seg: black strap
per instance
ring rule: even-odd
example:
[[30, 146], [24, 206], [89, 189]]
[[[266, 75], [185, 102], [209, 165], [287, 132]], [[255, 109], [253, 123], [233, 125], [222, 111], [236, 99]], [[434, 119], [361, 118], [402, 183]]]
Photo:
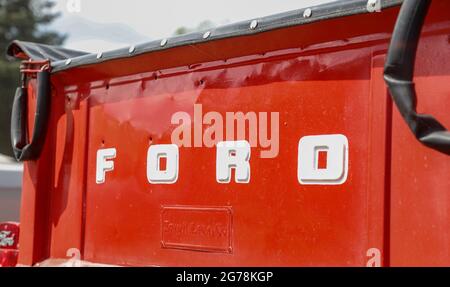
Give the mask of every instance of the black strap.
[[431, 1], [427, 0], [410, 0], [404, 1], [400, 10], [390, 44], [384, 70], [384, 79], [388, 86], [391, 95], [402, 116], [417, 139], [424, 145], [441, 152], [450, 155], [450, 132], [431, 115], [419, 114], [416, 111], [417, 99], [413, 79], [415, 58], [421, 29]]
[[15, 157], [19, 161], [35, 160], [40, 156], [45, 140], [49, 117], [51, 93], [50, 80], [50, 72], [46, 71], [37, 72], [37, 94], [36, 111], [34, 121], [34, 125], [31, 140], [28, 144], [27, 127], [27, 89], [25, 84], [21, 87], [17, 88], [13, 104], [11, 122], [11, 140]]

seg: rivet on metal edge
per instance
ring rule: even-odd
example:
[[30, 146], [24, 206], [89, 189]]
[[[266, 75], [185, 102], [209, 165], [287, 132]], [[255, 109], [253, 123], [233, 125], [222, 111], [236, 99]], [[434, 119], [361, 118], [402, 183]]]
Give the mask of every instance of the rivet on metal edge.
[[312, 13], [312, 10], [309, 8], [308, 8], [304, 10], [303, 15], [304, 18], [308, 18], [311, 17]]
[[68, 65], [73, 61], [69, 58], [69, 59], [66, 60], [65, 64]]
[[381, 12], [381, 1], [379, 0], [368, 0], [367, 3], [367, 11], [372, 13], [373, 12]]
[[258, 25], [258, 21], [256, 20], [252, 20], [254, 21], [251, 21], [250, 25], [250, 29], [255, 30]]
[[212, 32], [208, 31], [203, 34], [203, 39], [206, 39], [210, 37], [211, 33]]
[[162, 47], [166, 45], [168, 41], [167, 39], [162, 39], [160, 43], [161, 48]]
[[99, 52], [96, 57], [98, 58], [96, 59], [98, 59], [102, 58], [103, 54], [102, 52]]
[[129, 53], [133, 53], [135, 50], [135, 46], [131, 46], [129, 49]]

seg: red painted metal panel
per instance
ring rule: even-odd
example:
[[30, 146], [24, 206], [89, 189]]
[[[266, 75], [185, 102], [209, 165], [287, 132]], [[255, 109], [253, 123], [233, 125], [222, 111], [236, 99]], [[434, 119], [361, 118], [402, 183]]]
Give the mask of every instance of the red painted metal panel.
[[[30, 265], [48, 258], [49, 242], [49, 224], [48, 219], [49, 207], [49, 203], [51, 192], [51, 178], [48, 172], [52, 170], [52, 158], [53, 160], [52, 146], [50, 143], [50, 136], [47, 136], [45, 145], [39, 161], [27, 162], [24, 166], [24, 171], [22, 188], [21, 211], [20, 209], [21, 234], [19, 242], [19, 263], [26, 265]], [[35, 80], [30, 80], [28, 92], [28, 122], [33, 123], [36, 106]], [[29, 123], [28, 127], [33, 126]]]
[[[143, 80], [141, 75], [125, 83], [92, 89], [90, 99], [86, 226], [85, 259], [96, 262], [147, 265], [263, 265], [269, 263], [275, 265], [364, 265], [366, 261], [367, 239], [367, 167], [364, 161], [356, 160], [367, 155], [369, 95], [370, 91], [371, 49], [360, 49], [350, 51], [339, 51], [313, 56], [298, 56], [231, 67], [214, 68], [204, 71], [185, 73], [154, 79]], [[280, 112], [280, 153], [274, 160], [258, 158], [259, 148], [253, 148], [251, 161], [252, 175], [249, 184], [217, 184], [215, 177], [215, 148], [180, 148], [180, 173], [177, 183], [172, 185], [151, 185], [146, 178], [146, 152], [149, 145], [170, 143], [172, 130], [171, 115], [179, 111], [193, 112], [194, 104], [202, 104], [203, 112], [214, 111], [224, 114], [231, 111]], [[162, 249], [160, 227], [161, 207], [165, 205], [202, 206], [231, 206], [233, 211], [233, 254], [225, 255], [178, 250]], [[349, 181], [342, 186], [301, 186], [297, 180], [297, 145], [302, 136], [318, 134], [344, 134], [348, 137], [350, 149]], [[117, 149], [114, 172], [108, 173], [106, 183], [99, 186], [94, 180], [96, 151], [101, 147]], [[340, 71], [347, 74], [348, 79], [340, 80]], [[345, 59], [344, 66], [339, 59]]]

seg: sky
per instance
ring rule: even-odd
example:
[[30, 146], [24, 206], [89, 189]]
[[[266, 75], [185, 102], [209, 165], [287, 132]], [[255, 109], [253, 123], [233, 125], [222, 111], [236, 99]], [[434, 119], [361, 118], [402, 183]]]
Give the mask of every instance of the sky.
[[104, 51], [161, 38], [170, 37], [176, 29], [182, 26], [192, 28], [196, 27], [201, 21], [209, 20], [218, 25], [230, 23], [320, 4], [332, 0], [186, 0], [68, 0], [56, 0], [55, 10], [61, 13], [61, 17], [52, 24], [50, 28], [69, 35], [65, 47], [92, 52]]

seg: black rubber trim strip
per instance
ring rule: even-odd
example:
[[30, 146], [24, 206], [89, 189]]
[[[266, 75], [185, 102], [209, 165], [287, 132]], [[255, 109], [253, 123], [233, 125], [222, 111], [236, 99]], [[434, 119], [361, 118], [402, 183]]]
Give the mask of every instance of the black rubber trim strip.
[[45, 140], [50, 112], [51, 89], [50, 82], [50, 72], [46, 71], [37, 72], [37, 90], [36, 111], [34, 121], [34, 125], [31, 142], [28, 144], [27, 135], [27, 87], [21, 87], [17, 88], [13, 103], [11, 123], [11, 140], [15, 157], [19, 161], [35, 160], [40, 156]]
[[[176, 47], [199, 44], [222, 39], [256, 34], [273, 30], [306, 24], [324, 20], [359, 14], [369, 13], [367, 0], [341, 0], [324, 4], [263, 17], [210, 29], [210, 36], [205, 39], [202, 37], [206, 31], [197, 32], [174, 37], [167, 39], [167, 43], [161, 47], [161, 40], [157, 40], [146, 43], [135, 45], [131, 53], [129, 47], [106, 52], [102, 53], [99, 59], [96, 54], [89, 54], [72, 58], [70, 62], [63, 59], [56, 61], [52, 61], [52, 73], [53, 73], [84, 65], [95, 64], [107, 61], [121, 58], [134, 57], [141, 54], [164, 50]], [[379, 0], [381, 10], [391, 7], [400, 5], [403, 0]], [[303, 16], [305, 9], [311, 9], [311, 17], [305, 17]], [[257, 25], [255, 29], [250, 29], [250, 24], [253, 20], [257, 20]], [[14, 56], [10, 52], [9, 56]]]
[[445, 127], [436, 120], [433, 116], [425, 114], [418, 114], [416, 111], [417, 100], [415, 88], [413, 80], [415, 59], [421, 30], [425, 18], [431, 1], [429, 0], [408, 0], [403, 3], [396, 23], [389, 48], [384, 70], [384, 78], [393, 99], [402, 116], [417, 139], [424, 145], [448, 155], [450, 155], [450, 134]]

